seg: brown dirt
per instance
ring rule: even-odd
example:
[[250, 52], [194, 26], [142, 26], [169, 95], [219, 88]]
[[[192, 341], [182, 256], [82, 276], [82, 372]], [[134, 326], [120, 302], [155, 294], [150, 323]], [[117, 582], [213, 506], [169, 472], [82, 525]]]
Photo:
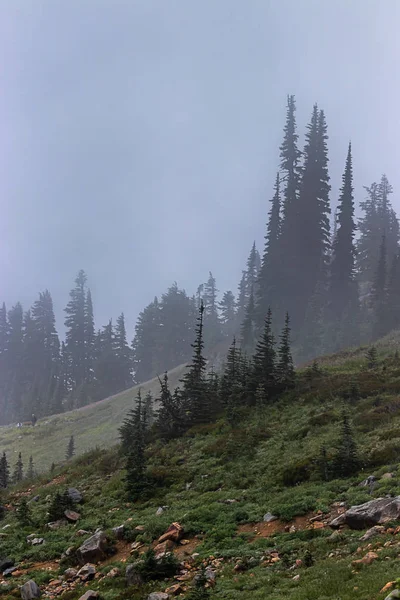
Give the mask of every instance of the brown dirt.
[[200, 545], [201, 541], [201, 540], [194, 538], [190, 540], [189, 539], [189, 544], [183, 545], [179, 545], [174, 549], [174, 553], [178, 559], [182, 561], [183, 560], [194, 553], [198, 545]]
[[131, 544], [122, 540], [118, 540], [115, 545], [116, 553], [111, 556], [101, 563], [103, 567], [104, 566], [116, 561], [125, 562], [131, 555]]
[[283, 522], [279, 519], [269, 523], [263, 522], [240, 525], [238, 528], [238, 533], [250, 533], [254, 534], [253, 540], [257, 537], [267, 538], [277, 533], [287, 532], [293, 525], [296, 529], [296, 531], [301, 531], [307, 529], [318, 528], [318, 522], [314, 523], [310, 523], [310, 518], [314, 517], [316, 513], [311, 513], [307, 515], [297, 517], [289, 523]]

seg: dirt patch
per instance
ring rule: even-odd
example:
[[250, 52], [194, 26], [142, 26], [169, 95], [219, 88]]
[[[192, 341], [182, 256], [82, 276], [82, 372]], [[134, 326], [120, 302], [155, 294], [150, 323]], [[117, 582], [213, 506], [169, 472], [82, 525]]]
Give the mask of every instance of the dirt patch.
[[264, 522], [240, 525], [238, 528], [238, 533], [254, 534], [253, 540], [254, 538], [259, 537], [267, 538], [272, 536], [277, 533], [294, 532], [309, 529], [318, 529], [326, 527], [326, 515], [323, 520], [311, 520], [319, 516], [312, 513], [307, 515], [297, 517], [289, 523], [283, 522], [279, 519], [268, 523]]
[[190, 540], [189, 539], [189, 543], [184, 545], [178, 545], [174, 550], [174, 554], [179, 560], [183, 560], [187, 559], [187, 557], [192, 555], [195, 551], [197, 547], [201, 544], [201, 540], [194, 538]]
[[118, 561], [122, 562], [126, 562], [131, 555], [131, 544], [127, 542], [121, 540], [117, 541], [114, 547], [117, 552], [111, 556], [101, 563], [103, 567], [104, 566]]
[[60, 475], [52, 480], [48, 483], [43, 486], [44, 487], [49, 487], [55, 485], [59, 485], [65, 482], [66, 478], [66, 475]]

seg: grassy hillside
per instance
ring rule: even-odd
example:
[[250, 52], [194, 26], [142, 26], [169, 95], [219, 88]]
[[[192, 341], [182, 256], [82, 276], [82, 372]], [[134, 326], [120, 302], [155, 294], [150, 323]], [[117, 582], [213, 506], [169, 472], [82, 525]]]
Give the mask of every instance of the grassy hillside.
[[[154, 398], [159, 392], [159, 383], [157, 378], [148, 382], [96, 403], [83, 408], [39, 420], [35, 427], [27, 426], [19, 429], [14, 426], [0, 427], [0, 450], [6, 452], [12, 465], [15, 462], [18, 452], [22, 452], [25, 463], [32, 454], [36, 470], [43, 471], [49, 469], [52, 463], [64, 460], [66, 448], [71, 435], [75, 436], [76, 455], [79, 455], [95, 447], [108, 448], [118, 442], [118, 430], [127, 413], [133, 406], [139, 386], [144, 394], [151, 390]], [[184, 366], [172, 370], [169, 374], [171, 386], [176, 386], [184, 371]]]
[[[209, 590], [211, 599], [242, 600], [354, 600], [383, 600], [387, 594], [380, 590], [399, 576], [400, 522], [390, 522], [374, 537], [367, 541], [360, 539], [365, 532], [345, 528], [333, 534], [329, 521], [347, 507], [379, 497], [400, 494], [400, 359], [394, 353], [398, 337], [392, 336], [381, 343], [377, 368], [369, 369], [363, 351], [344, 353], [324, 360], [322, 373], [300, 372], [296, 388], [271, 406], [244, 410], [233, 428], [222, 417], [215, 423], [191, 430], [182, 438], [164, 444], [154, 439], [148, 451], [149, 472], [155, 485], [151, 495], [144, 501], [129, 503], [125, 496], [123, 462], [116, 448], [93, 451], [78, 458], [52, 475], [11, 491], [4, 500], [9, 509], [0, 527], [1, 555], [8, 555], [19, 564], [16, 576], [1, 583], [0, 596], [12, 600], [21, 597], [17, 586], [32, 578], [40, 585], [45, 596], [76, 600], [89, 588], [98, 590], [102, 600], [145, 600], [152, 591], [162, 592], [174, 584], [181, 584], [180, 596], [188, 599], [193, 577], [202, 566], [209, 566], [216, 578], [216, 585]], [[124, 569], [153, 545], [173, 521], [183, 525], [185, 542], [174, 547], [172, 552], [180, 563], [177, 574], [165, 573], [157, 579], [156, 567], [145, 563], [153, 575], [142, 585], [127, 586]], [[350, 478], [323, 480], [318, 465], [319, 449], [324, 445], [330, 460], [335, 454], [343, 405], [348, 410], [364, 468]], [[64, 579], [65, 568], [76, 565], [76, 550], [89, 533], [78, 536], [78, 528], [93, 533], [99, 526], [109, 537], [109, 556], [97, 565], [98, 577], [89, 584]], [[57, 490], [62, 492], [71, 484], [84, 493], [85, 503], [77, 508], [82, 515], [77, 525], [65, 525], [53, 532], [46, 528], [48, 502]], [[24, 494], [28, 499], [39, 495], [38, 501], [31, 504], [32, 524], [21, 527], [15, 515]], [[45, 539], [44, 545], [30, 546], [25, 537], [33, 533]], [[121, 524], [125, 526], [123, 540], [116, 541], [110, 529]], [[372, 490], [360, 484], [370, 474], [377, 478]], [[267, 511], [279, 518], [269, 524], [262, 521]], [[155, 514], [159, 505], [168, 507], [160, 517]], [[71, 548], [69, 557], [61, 558], [67, 548]]]

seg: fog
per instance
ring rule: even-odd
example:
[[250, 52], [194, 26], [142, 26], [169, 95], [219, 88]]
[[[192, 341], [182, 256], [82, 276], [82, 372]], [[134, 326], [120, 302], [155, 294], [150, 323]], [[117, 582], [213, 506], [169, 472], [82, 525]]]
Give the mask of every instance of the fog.
[[123, 310], [126, 314], [131, 338], [138, 311], [175, 280], [191, 294], [212, 269], [220, 290], [235, 289], [254, 238], [261, 247], [278, 160], [287, 93], [296, 94], [299, 132], [303, 132], [315, 101], [325, 110], [330, 138], [331, 201], [335, 203], [349, 138], [352, 142], [357, 202], [364, 197], [362, 187], [386, 173], [394, 187], [393, 205], [400, 210], [399, 137], [399, 1], [391, 0], [322, 1], [318, 0], [201, 0], [2, 0], [0, 7], [1, 92], [0, 181], [0, 257], [1, 299], [10, 305], [19, 299], [27, 309], [41, 289], [51, 289], [60, 328], [69, 290], [80, 267], [86, 270], [93, 295], [97, 324], [102, 324]]

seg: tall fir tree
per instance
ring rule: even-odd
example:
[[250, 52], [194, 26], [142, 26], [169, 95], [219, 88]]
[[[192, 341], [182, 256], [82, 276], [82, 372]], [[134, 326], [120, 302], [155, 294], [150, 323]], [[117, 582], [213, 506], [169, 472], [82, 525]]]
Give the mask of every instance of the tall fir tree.
[[95, 331], [93, 305], [91, 291], [89, 288], [86, 295], [84, 311], [84, 324], [85, 346], [85, 381], [90, 382], [94, 379], [94, 364], [95, 358], [94, 354], [95, 342]]
[[280, 183], [279, 172], [276, 177], [275, 188], [275, 192], [271, 202], [271, 208], [269, 212], [269, 219], [267, 227], [267, 233], [265, 237], [265, 245], [257, 284], [256, 297], [256, 318], [258, 327], [261, 328], [269, 307], [276, 310], [279, 303], [278, 292], [280, 288], [279, 281], [281, 274], [280, 256], [281, 212]]
[[203, 299], [204, 303], [204, 323], [206, 326], [204, 338], [204, 343], [208, 349], [212, 348], [221, 341], [223, 337], [221, 329], [221, 325], [218, 312], [218, 301], [217, 297], [218, 291], [216, 285], [216, 281], [212, 273], [210, 271], [208, 281], [204, 285]]
[[388, 330], [400, 328], [400, 250], [393, 258], [392, 260], [388, 282], [387, 291], [387, 320]]
[[267, 397], [271, 397], [276, 391], [277, 381], [277, 375], [275, 362], [276, 358], [275, 343], [274, 337], [272, 331], [272, 314], [269, 308], [265, 321], [263, 332], [257, 344], [253, 358], [252, 370], [250, 386], [254, 399], [257, 391], [261, 385], [264, 390]]
[[70, 377], [72, 386], [76, 388], [85, 382], [87, 369], [86, 360], [86, 320], [85, 316], [86, 298], [86, 284], [87, 278], [85, 273], [82, 269], [78, 274], [75, 280], [75, 286], [70, 293], [70, 300], [65, 309], [66, 316], [65, 320], [66, 334], [66, 347], [69, 359]]
[[361, 462], [358, 453], [357, 447], [349, 420], [348, 415], [343, 411], [342, 415], [341, 434], [337, 446], [337, 452], [335, 458], [333, 467], [334, 475], [337, 477], [347, 477], [352, 475], [358, 471], [361, 467]]
[[2, 458], [1, 456], [0, 463], [0, 488], [4, 488], [3, 489], [7, 488], [10, 482], [10, 470], [5, 452], [3, 450]]
[[162, 380], [159, 377], [160, 389], [160, 393], [158, 398], [159, 404], [159, 408], [156, 421], [157, 428], [162, 438], [167, 440], [178, 436], [184, 431], [185, 425], [185, 418], [182, 395], [179, 392], [172, 394], [169, 387], [168, 376], [166, 371]]
[[15, 484], [21, 482], [23, 479], [23, 467], [22, 456], [19, 452], [17, 461], [14, 469], [13, 476], [13, 483]]
[[156, 296], [153, 301], [140, 313], [135, 328], [135, 334], [132, 346], [133, 350], [133, 357], [134, 375], [136, 382], [140, 383], [150, 379], [165, 368], [160, 362], [158, 350], [160, 323], [160, 304]]
[[33, 460], [32, 454], [29, 459], [28, 468], [26, 473], [26, 477], [27, 479], [32, 480], [35, 476], [35, 472]]
[[256, 311], [254, 299], [254, 295], [253, 290], [251, 290], [248, 304], [246, 308], [246, 312], [241, 328], [241, 346], [244, 351], [250, 355], [254, 350], [255, 345], [256, 341]]
[[123, 312], [117, 319], [114, 334], [114, 348], [116, 360], [116, 385], [115, 392], [121, 391], [127, 389], [133, 385], [132, 371], [133, 367], [132, 355], [132, 351], [127, 342], [125, 322], [125, 318]]
[[221, 325], [223, 334], [225, 339], [231, 339], [235, 331], [236, 325], [236, 305], [235, 298], [233, 292], [229, 290], [224, 293], [222, 298], [219, 304], [220, 318]]
[[75, 444], [74, 435], [71, 435], [68, 443], [65, 456], [66, 460], [68, 460], [72, 459], [75, 454]]
[[352, 165], [351, 144], [349, 144], [348, 151], [344, 173], [342, 179], [342, 187], [340, 192], [339, 203], [337, 211], [337, 233], [333, 242], [333, 250], [332, 259], [330, 267], [330, 311], [335, 319], [340, 318], [351, 303], [354, 288], [355, 266], [355, 252], [354, 239], [356, 227], [354, 217], [353, 176]]
[[291, 350], [290, 333], [290, 320], [288, 312], [285, 317], [285, 322], [280, 339], [280, 345], [278, 351], [278, 361], [276, 367], [276, 376], [279, 386], [283, 389], [287, 389], [293, 387], [295, 379], [295, 374]]
[[126, 488], [129, 496], [132, 500], [136, 500], [141, 497], [148, 487], [149, 483], [146, 471], [146, 459], [145, 455], [146, 439], [144, 409], [140, 390], [139, 390], [135, 407], [126, 420], [120, 430], [122, 444], [122, 448], [126, 455]]
[[372, 331], [373, 338], [376, 339], [387, 333], [388, 328], [387, 321], [387, 290], [386, 286], [387, 278], [387, 259], [386, 236], [383, 234], [379, 251], [379, 258], [373, 282], [371, 296], [371, 302], [373, 314]]

